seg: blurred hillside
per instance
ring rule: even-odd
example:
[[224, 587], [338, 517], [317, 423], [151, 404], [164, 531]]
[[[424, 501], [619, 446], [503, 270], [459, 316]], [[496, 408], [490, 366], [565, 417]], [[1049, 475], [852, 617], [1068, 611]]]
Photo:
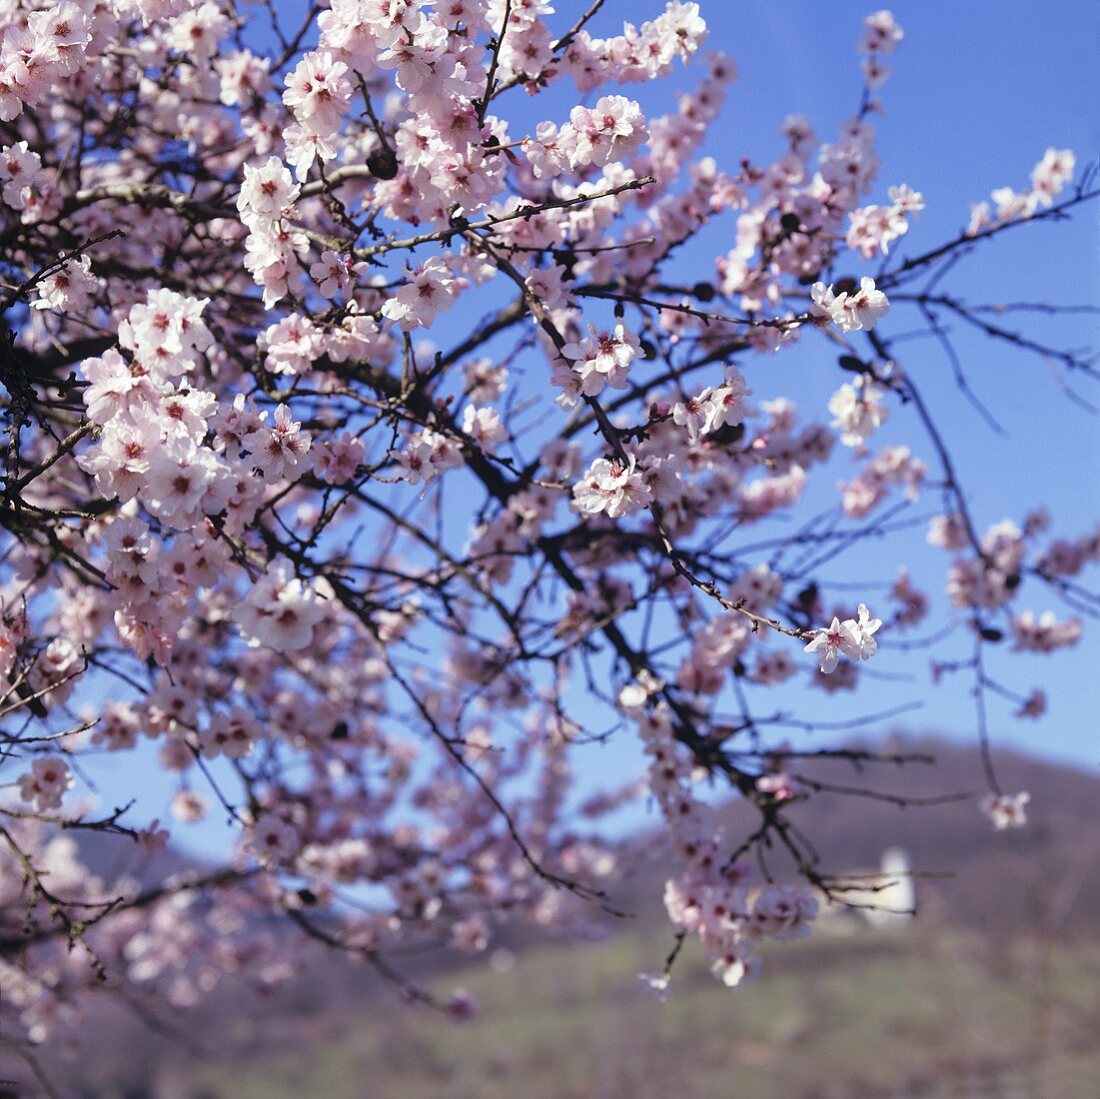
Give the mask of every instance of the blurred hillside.
[[[673, 941], [659, 904], [668, 852], [653, 836], [631, 844], [634, 867], [613, 898], [636, 918], [595, 922], [605, 941], [544, 943], [521, 929], [503, 929], [490, 947], [490, 960], [449, 955], [399, 960], [403, 969], [446, 996], [456, 985], [468, 988], [483, 1005], [480, 1017], [464, 1027], [407, 1006], [365, 970], [321, 952], [299, 981], [264, 998], [227, 981], [209, 1003], [193, 1012], [158, 1018], [178, 1035], [152, 1031], [132, 1011], [106, 1002], [84, 1030], [84, 1053], [63, 1074], [69, 1094], [107, 1099], [236, 1099], [314, 1096], [325, 1099], [636, 1099], [677, 1094], [693, 1099], [941, 1099], [1099, 1099], [1100, 1054], [1100, 777], [999, 752], [996, 767], [1004, 789], [1032, 792], [1029, 828], [996, 834], [975, 806], [983, 785], [975, 753], [926, 737], [875, 744], [876, 750], [933, 755], [936, 764], [874, 765], [857, 774], [849, 762], [816, 760], [800, 770], [810, 780], [907, 799], [966, 793], [965, 800], [907, 807], [867, 796], [822, 796], [790, 809], [829, 871], [874, 870], [888, 845], [906, 849], [917, 878], [919, 918], [911, 927], [877, 932], [852, 926], [766, 951], [764, 978], [731, 994], [711, 980], [701, 957], [687, 949], [677, 967], [671, 1003], [655, 1004], [636, 977], [658, 970]], [[731, 836], [742, 833], [753, 818], [745, 806], [723, 808]], [[780, 878], [791, 872], [777, 856], [769, 868]], [[87, 849], [97, 860], [114, 858], [107, 849]]]
[[[996, 833], [977, 807], [986, 786], [977, 752], [931, 737], [899, 737], [851, 746], [881, 753], [928, 756], [935, 763], [868, 764], [858, 771], [847, 760], [811, 760], [790, 769], [808, 780], [863, 793], [823, 793], [790, 807], [787, 815], [812, 842], [826, 872], [877, 871], [884, 848], [898, 846], [910, 856], [923, 922], [944, 922], [980, 928], [987, 933], [1100, 931], [1100, 776], [1002, 751], [995, 754], [996, 773], [1005, 792], [1030, 791], [1027, 828]], [[659, 899], [667, 857], [666, 849], [643, 842], [637, 848], [642, 857], [627, 894], [638, 910], [649, 911]], [[745, 835], [759, 821], [753, 808], [736, 802], [722, 811], [730, 837]], [[768, 856], [769, 870], [778, 878], [796, 880], [795, 867], [784, 849], [777, 849]], [[966, 795], [936, 805], [921, 805], [922, 799]], [[903, 806], [885, 798], [911, 802]]]

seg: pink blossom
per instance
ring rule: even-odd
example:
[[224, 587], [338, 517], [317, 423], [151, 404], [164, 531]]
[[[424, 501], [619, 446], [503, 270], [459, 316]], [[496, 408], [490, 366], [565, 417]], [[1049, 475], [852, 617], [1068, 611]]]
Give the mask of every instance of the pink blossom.
[[788, 801], [803, 794], [804, 792], [798, 780], [784, 772], [772, 772], [758, 777], [755, 784], [757, 790], [768, 795], [777, 802]]
[[652, 494], [636, 464], [636, 459], [632, 454], [626, 463], [601, 458], [594, 461], [579, 483], [573, 488], [574, 505], [579, 511], [591, 515], [597, 515], [604, 512], [611, 518], [617, 518], [647, 506], [652, 500]]
[[868, 277], [862, 277], [859, 291], [852, 294], [847, 293], [839, 295], [834, 304], [832, 312], [833, 319], [843, 331], [870, 330], [890, 308], [885, 295], [875, 287], [874, 280]]
[[1030, 800], [1030, 794], [1025, 791], [1012, 795], [990, 794], [981, 801], [981, 810], [990, 820], [996, 830], [1002, 831], [1009, 828], [1021, 828], [1027, 825], [1026, 806]]
[[41, 310], [50, 309], [80, 311], [87, 305], [91, 294], [98, 286], [98, 281], [91, 271], [90, 260], [86, 255], [74, 260], [66, 261], [59, 270], [42, 281], [38, 288], [38, 297], [33, 303], [33, 308]]
[[266, 364], [271, 373], [295, 375], [307, 373], [321, 353], [323, 337], [321, 332], [309, 318], [294, 314], [281, 320], [264, 331], [258, 341], [258, 346], [267, 352]]
[[263, 577], [251, 587], [245, 599], [234, 608], [231, 616], [251, 644], [267, 646], [280, 652], [294, 652], [307, 648], [313, 637], [314, 629], [324, 616], [324, 608], [314, 588], [295, 575], [289, 562], [281, 558], [274, 562]]
[[61, 808], [63, 795], [75, 782], [67, 762], [57, 757], [46, 757], [33, 760], [30, 771], [23, 774], [18, 778], [19, 796], [25, 801], [33, 801], [39, 811]]
[[859, 47], [861, 51], [871, 53], [892, 54], [905, 35], [895, 21], [891, 12], [887, 10], [880, 10], [866, 17]]
[[320, 293], [328, 299], [339, 295], [350, 297], [357, 277], [365, 265], [354, 261], [350, 254], [339, 254], [332, 249], [322, 251], [321, 260], [310, 267], [310, 277], [317, 283]]
[[293, 112], [306, 129], [321, 136], [329, 136], [338, 128], [342, 114], [349, 108], [352, 85], [346, 75], [349, 67], [341, 61], [335, 60], [329, 51], [313, 51], [302, 57], [294, 71], [287, 78], [283, 101]]
[[171, 811], [176, 820], [186, 823], [195, 823], [206, 818], [209, 811], [209, 801], [201, 792], [191, 789], [182, 789], [175, 794], [171, 803]]
[[207, 60], [217, 53], [222, 38], [226, 35], [230, 27], [230, 21], [214, 2], [206, 1], [184, 12], [172, 21], [166, 41], [172, 48], [184, 56]]
[[590, 325], [590, 335], [580, 340], [567, 343], [561, 349], [561, 356], [570, 363], [572, 368], [580, 377], [580, 391], [588, 396], [598, 396], [607, 384], [616, 389], [625, 389], [630, 365], [638, 353], [639, 347], [638, 337], [619, 323], [612, 333], [598, 332]]
[[160, 819], [154, 819], [147, 827], [140, 830], [138, 834], [138, 842], [145, 856], [151, 858], [161, 854], [165, 851], [170, 837], [168, 830], [159, 827]]
[[202, 314], [210, 299], [189, 298], [168, 289], [149, 290], [146, 302], [135, 304], [130, 310], [127, 318], [119, 327], [119, 343], [133, 353], [135, 363], [156, 377], [174, 377], [192, 370], [199, 361], [201, 354], [213, 344], [213, 336], [202, 320]]
[[237, 204], [243, 218], [247, 218], [250, 223], [260, 224], [277, 220], [292, 206], [301, 188], [293, 183], [290, 173], [278, 158], [272, 156], [259, 168], [246, 164], [244, 168], [244, 179], [238, 195]]
[[486, 407], [478, 408], [469, 404], [464, 411], [462, 425], [463, 432], [472, 438], [483, 451], [490, 454], [495, 453], [497, 446], [508, 438], [508, 434], [501, 422], [500, 415], [495, 409]]
[[805, 651], [817, 653], [821, 673], [830, 674], [836, 667], [842, 653], [852, 659], [859, 659], [861, 652], [860, 636], [856, 623], [849, 619], [842, 624], [835, 616], [831, 625], [825, 629], [817, 630], [813, 639], [805, 646]]
[[861, 375], [854, 383], [846, 383], [831, 397], [828, 408], [835, 418], [832, 425], [841, 430], [841, 442], [848, 446], [859, 446], [885, 422], [890, 410], [883, 404], [884, 391], [865, 375]]
[[1052, 611], [1047, 611], [1037, 618], [1032, 611], [1026, 610], [1012, 619], [1012, 628], [1015, 639], [1013, 651], [1052, 652], [1060, 648], [1074, 646], [1082, 635], [1082, 623], [1076, 617], [1060, 623]]
[[302, 430], [300, 422], [293, 421], [288, 406], [282, 404], [277, 407], [271, 427], [260, 425], [243, 437], [242, 444], [251, 454], [251, 460], [267, 481], [276, 481], [290, 478], [298, 469], [301, 462], [311, 445], [311, 436]]
[[1040, 689], [1034, 689], [1022, 702], [1015, 716], [1023, 718], [1039, 718], [1046, 712], [1048, 703], [1046, 693]]
[[877, 652], [877, 644], [874, 635], [882, 625], [881, 621], [871, 617], [866, 605], [861, 603], [858, 609], [858, 619], [847, 619], [842, 623], [836, 615], [829, 627], [815, 631], [815, 635], [805, 647], [805, 651], [817, 653], [820, 671], [825, 674], [831, 674], [836, 667], [841, 653], [853, 660], [868, 659]]
[[590, 164], [599, 167], [613, 160], [622, 160], [635, 154], [647, 135], [644, 117], [638, 104], [620, 95], [600, 97], [593, 108], [575, 107], [570, 114], [570, 122], [559, 139], [568, 153], [571, 164], [575, 167]]
[[1067, 149], [1059, 150], [1052, 147], [1047, 149], [1042, 159], [1031, 172], [1032, 193], [1038, 205], [1049, 207], [1072, 178], [1075, 167], [1075, 157], [1072, 151]]
[[747, 920], [746, 931], [752, 938], [770, 937], [780, 941], [798, 940], [811, 934], [810, 924], [817, 915], [819, 908], [818, 902], [805, 888], [787, 885], [766, 886], [757, 893]]
[[406, 270], [409, 281], [383, 304], [382, 313], [388, 320], [396, 321], [403, 331], [411, 331], [419, 326], [430, 327], [438, 312], [449, 309], [457, 292], [458, 284], [442, 257], [431, 257], [414, 270]]
[[410, 436], [406, 448], [394, 455], [402, 468], [404, 478], [412, 485], [432, 480], [447, 470], [461, 467], [463, 463], [462, 451], [455, 441], [432, 429], [426, 428]]
[[335, 485], [344, 484], [353, 479], [364, 460], [366, 452], [364, 445], [359, 438], [346, 433], [331, 441], [326, 441], [312, 451], [315, 470], [325, 483]]
[[[642, 801], [664, 822], [667, 914], [677, 935], [694, 937], [715, 977], [731, 987], [758, 971], [761, 942], [802, 937], [817, 912], [811, 889], [748, 879], [813, 785], [794, 777], [777, 724], [850, 725], [865, 659], [894, 659], [867, 604], [832, 605], [857, 566], [889, 600], [886, 622], [903, 628], [942, 615], [903, 648], [1005, 641], [980, 669], [964, 654], [935, 653], [934, 677], [965, 692], [985, 678], [990, 707], [1037, 719], [1049, 702], [997, 669], [1078, 642], [1087, 620], [1029, 610], [1040, 587], [1083, 607], [1100, 553], [1100, 527], [1068, 533], [1035, 508], [988, 526], [953, 419], [916, 393], [923, 345], [887, 331], [887, 294], [921, 323], [920, 289], [933, 287], [943, 321], [996, 334], [1005, 324], [1030, 348], [1028, 302], [1014, 298], [1012, 324], [943, 279], [980, 240], [926, 239], [898, 254], [925, 200], [909, 185], [880, 186], [879, 93], [903, 33], [885, 10], [861, 24], [850, 114], [820, 137], [804, 114], [786, 116], [772, 156], [743, 158], [721, 111], [737, 66], [719, 53], [703, 57], [703, 4], [668, 0], [617, 25], [612, 3], [588, 17], [548, 0], [327, 0], [273, 52], [260, 23], [221, 0], [47, 0], [9, 6], [0, 33], [0, 159], [8, 336], [5, 524], [0, 550], [0, 703], [24, 760], [9, 775], [0, 868], [0, 940], [23, 943], [1, 980], [5, 1039], [52, 1051], [80, 1030], [99, 959], [120, 993], [194, 1007], [227, 976], [265, 994], [310, 965], [309, 925], [368, 961], [439, 943], [480, 954], [506, 922], [581, 931], [594, 911], [583, 899], [632, 869], [610, 813]], [[106, 775], [132, 775], [122, 752], [149, 755], [170, 784], [172, 820], [211, 821], [232, 834], [200, 872], [174, 874], [149, 892], [92, 871], [58, 821], [116, 834], [121, 858], [163, 851], [168, 833]], [[1052, 146], [1031, 171], [974, 207], [969, 232], [988, 235], [1015, 220], [1076, 213], [1073, 152]], [[934, 490], [931, 543], [947, 550], [945, 600], [936, 600], [895, 563], [922, 533], [886, 504]], [[620, 775], [601, 775], [599, 744], [636, 737], [637, 759]], [[992, 795], [986, 811], [1000, 828], [1022, 823], [1026, 796]], [[798, 342], [822, 367], [796, 380], [776, 357]], [[725, 789], [765, 811], [750, 827], [719, 809]], [[65, 803], [74, 775], [86, 774], [102, 805]], [[922, 453], [904, 432], [925, 419], [936, 425]], [[460, 993], [438, 1005], [463, 1018], [474, 1005]], [[840, 443], [853, 470], [837, 475], [826, 465]], [[691, 83], [651, 84], [693, 62]], [[790, 379], [806, 386], [805, 404], [781, 395]], [[666, 993], [672, 962], [649, 983]]]

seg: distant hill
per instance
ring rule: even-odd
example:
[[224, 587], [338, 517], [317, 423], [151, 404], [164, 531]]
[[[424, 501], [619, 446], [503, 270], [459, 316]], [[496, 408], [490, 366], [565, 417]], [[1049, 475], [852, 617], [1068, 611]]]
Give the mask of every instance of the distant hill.
[[124, 877], [133, 878], [144, 888], [154, 887], [173, 875], [187, 869], [202, 870], [202, 863], [170, 846], [154, 856], [147, 855], [140, 846], [125, 836], [75, 828], [66, 834], [75, 841], [80, 862], [94, 874], [109, 883]]
[[[1003, 789], [1031, 791], [1028, 828], [997, 833], [977, 807], [985, 787], [976, 750], [933, 737], [894, 737], [864, 747], [934, 756], [935, 764], [870, 765], [860, 774], [846, 762], [817, 760], [799, 770], [815, 780], [913, 799], [967, 792], [966, 800], [906, 808], [864, 797], [828, 793], [789, 808], [790, 816], [820, 851], [822, 869], [837, 873], [876, 869], [885, 847], [905, 848], [915, 871], [952, 875], [918, 880], [919, 938], [966, 935], [978, 928], [985, 943], [1035, 932], [1045, 941], [1064, 939], [1096, 942], [1100, 936], [1100, 777], [1000, 750], [994, 758]], [[212, 1003], [176, 1016], [170, 1024], [210, 1056], [257, 1064], [275, 1047], [310, 1051], [355, 1018], [363, 1023], [402, 1011], [395, 994], [362, 968], [320, 951], [300, 980], [261, 998], [232, 980], [222, 985]], [[191, 1057], [174, 1042], [150, 1033], [136, 1017], [106, 1003], [85, 1028], [86, 1048], [76, 1079], [101, 1081], [82, 1095], [117, 1095], [101, 1082], [127, 1080], [125, 1095], [206, 1094], [142, 1089], [163, 1071], [174, 1076]], [[637, 918], [603, 922], [642, 968], [657, 964], [671, 937], [660, 902], [671, 861], [664, 839], [652, 833], [627, 845], [633, 869], [614, 892], [613, 901]], [[76, 834], [83, 854], [100, 874], [133, 873], [148, 885], [192, 862], [170, 851], [152, 864], [130, 863], [134, 849], [116, 838]], [[498, 983], [506, 987], [515, 975], [484, 973], [487, 959], [439, 953], [401, 959], [401, 969], [420, 982]], [[506, 947], [523, 957], [545, 936], [519, 926], [501, 928], [491, 948]], [[741, 802], [718, 809], [733, 839], [755, 826], [756, 812]], [[778, 951], [767, 966], [797, 976], [802, 956]], [[778, 878], [794, 877], [793, 868], [775, 851], [769, 861]], [[558, 945], [566, 954], [589, 947]], [[819, 964], [832, 955], [822, 946]]]
[[[934, 805], [900, 806], [871, 797], [824, 792], [788, 809], [789, 818], [812, 840], [824, 871], [877, 870], [884, 849], [897, 845], [907, 851], [914, 872], [950, 876], [917, 878], [918, 901], [925, 918], [1007, 932], [1100, 931], [1100, 777], [1000, 749], [993, 754], [997, 776], [1005, 792], [1030, 791], [1029, 822], [1024, 829], [996, 832], [977, 806], [986, 788], [977, 751], [932, 736], [914, 737], [891, 736], [885, 741], [856, 745], [870, 750], [932, 756], [935, 763], [869, 764], [858, 772], [849, 762], [814, 760], [791, 769], [820, 782], [909, 799], [926, 799], [965, 792], [967, 798]], [[643, 898], [654, 893], [667, 867], [667, 846], [642, 844], [647, 856], [625, 892], [630, 901], [651, 909]], [[732, 838], [747, 834], [758, 821], [756, 810], [740, 801], [720, 811]], [[793, 863], [783, 850], [774, 850], [767, 857], [773, 873], [780, 879], [794, 878]]]
[[[934, 763], [866, 764], [858, 771], [847, 760], [809, 760], [790, 769], [822, 783], [915, 800], [958, 794], [969, 795], [958, 801], [902, 807], [873, 797], [824, 792], [788, 809], [788, 816], [814, 844], [823, 870], [835, 873], [877, 869], [883, 850], [894, 845], [905, 849], [915, 872], [946, 876], [917, 879], [918, 900], [926, 918], [1009, 931], [1100, 930], [1100, 775], [1049, 763], [1003, 748], [994, 753], [995, 770], [1005, 792], [1030, 791], [1027, 828], [996, 832], [977, 806], [986, 786], [977, 749], [935, 736], [894, 735], [849, 746], [882, 753], [930, 756]], [[74, 830], [81, 860], [109, 882], [126, 873], [148, 887], [186, 868], [202, 869], [200, 862], [171, 848], [152, 859], [121, 837]], [[625, 845], [626, 879], [614, 892], [617, 905], [638, 916], [660, 916], [662, 888], [672, 862], [663, 835], [655, 831]], [[735, 843], [759, 823], [758, 813], [744, 802], [733, 802], [717, 812]], [[792, 861], [778, 848], [767, 856], [772, 873], [784, 880], [795, 877]], [[506, 945], [514, 947], [533, 940], [535, 935], [517, 927], [501, 932]], [[423, 972], [435, 963], [420, 961], [415, 968]]]
[[[902, 807], [876, 797], [824, 792], [786, 810], [792, 821], [811, 839], [825, 871], [876, 870], [884, 849], [897, 845], [907, 852], [914, 872], [945, 876], [918, 879], [918, 896], [928, 917], [1005, 930], [1100, 930], [1100, 776], [1000, 748], [993, 753], [996, 772], [1005, 792], [1030, 791], [1027, 828], [996, 832], [977, 806], [986, 786], [977, 749], [938, 737], [894, 735], [849, 746], [873, 752], [928, 756], [934, 763], [866, 764], [858, 771], [848, 761], [815, 759], [792, 765], [791, 770], [822, 783], [917, 801], [953, 794], [969, 795], [958, 801]], [[124, 874], [149, 887], [186, 868], [203, 869], [199, 861], [170, 848], [151, 860], [122, 837], [73, 830], [82, 862], [109, 882]], [[656, 914], [671, 861], [663, 835], [655, 830], [624, 845], [625, 882], [614, 892], [617, 905], [637, 915]], [[737, 800], [717, 811], [735, 843], [759, 823], [757, 812]], [[778, 848], [767, 856], [772, 873], [783, 880], [795, 877], [791, 860]], [[503, 934], [509, 947], [532, 939], [521, 928]]]

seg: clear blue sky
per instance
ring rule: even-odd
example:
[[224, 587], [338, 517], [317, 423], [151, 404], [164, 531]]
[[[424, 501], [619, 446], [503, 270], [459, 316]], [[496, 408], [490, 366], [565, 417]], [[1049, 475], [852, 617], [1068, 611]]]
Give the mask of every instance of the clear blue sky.
[[[920, 252], [952, 236], [966, 220], [969, 202], [985, 199], [994, 186], [1027, 187], [1027, 173], [1049, 145], [1074, 149], [1080, 169], [1097, 154], [1100, 117], [1095, 108], [1096, 21], [1085, 17], [1087, 6], [1060, 0], [1038, 6], [1021, 2], [964, 4], [922, 0], [890, 5], [906, 36], [892, 62], [893, 74], [880, 93], [885, 113], [875, 123], [882, 160], [878, 196], [891, 184], [904, 182], [924, 193], [927, 207], [900, 251]], [[1061, 534], [1083, 533], [1100, 515], [1100, 422], [1063, 397], [1047, 364], [1002, 345], [967, 338], [958, 340], [972, 384], [1007, 431], [1003, 438], [989, 431], [952, 386], [945, 357], [932, 342], [913, 343], [905, 362], [935, 402], [963, 481], [972, 487], [975, 516], [981, 526], [1047, 503]], [[850, 111], [858, 90], [851, 43], [866, 10], [861, 4], [774, 3], [705, 5], [714, 44], [735, 56], [743, 79], [730, 91], [721, 132], [723, 142], [756, 158], [775, 152], [774, 126], [787, 112], [804, 111], [825, 138]], [[1087, 208], [1065, 225], [1024, 226], [966, 259], [946, 284], [973, 302], [1040, 300], [1097, 304], [1100, 279], [1096, 209]], [[992, 726], [997, 737], [1041, 754], [1095, 766], [1100, 764], [1100, 683], [1100, 630], [1093, 628], [1079, 647], [1051, 657], [1004, 657], [996, 667], [1010, 685], [1046, 685], [1052, 701], [1048, 716], [1038, 723], [1019, 723], [994, 706]], [[960, 689], [929, 690], [923, 673], [911, 693], [926, 704], [914, 722], [965, 737], [973, 731], [971, 702]], [[1100, 346], [1097, 320], [1093, 317], [1026, 323], [1057, 347]], [[942, 565], [938, 553], [911, 556], [910, 565], [930, 579]], [[1100, 404], [1098, 387], [1078, 380], [1080, 392]], [[1035, 594], [1036, 611], [1056, 604]]]
[[[881, 96], [886, 112], [876, 122], [883, 167], [871, 201], [884, 198], [887, 186], [903, 182], [923, 192], [928, 206], [900, 250], [914, 254], [952, 237], [968, 219], [968, 202], [986, 199], [992, 187], [1026, 187], [1030, 169], [1049, 145], [1075, 149], [1079, 171], [1099, 147], [1094, 97], [1095, 33], [1078, 2], [953, 4], [942, 0], [907, 0], [891, 7], [906, 35]], [[943, 353], [931, 341], [908, 344], [905, 365], [920, 380], [951, 446], [980, 527], [1046, 503], [1054, 514], [1058, 534], [1083, 534], [1100, 516], [1100, 423], [1062, 396], [1051, 369], [1038, 359], [978, 339], [959, 339], [972, 384], [1007, 431], [1003, 437], [990, 432], [956, 392]], [[704, 0], [701, 8], [711, 27], [710, 45], [732, 55], [741, 71], [706, 149], [731, 170], [743, 154], [765, 164], [783, 150], [778, 128], [787, 113], [806, 113], [821, 138], [828, 141], [859, 102], [860, 82], [855, 44], [868, 4], [789, 2], [754, 4]], [[1023, 226], [964, 262], [947, 285], [974, 302], [1021, 300], [1097, 303], [1097, 216], [1087, 208], [1066, 225]], [[1044, 658], [998, 654], [993, 672], [1021, 691], [1044, 685], [1051, 699], [1049, 714], [1039, 722], [1016, 722], [1006, 705], [992, 705], [993, 740], [1092, 768], [1099, 766], [1100, 624], [1087, 623], [1085, 640], [1078, 648]], [[761, 711], [782, 707], [832, 720], [919, 700], [924, 708], [904, 721], [911, 730], [935, 729], [962, 740], [974, 738], [974, 711], [965, 680], [931, 689], [927, 654], [887, 656], [881, 667], [909, 676], [903, 681], [867, 682], [857, 695], [828, 700], [795, 687], [778, 702], [759, 701]], [[809, 342], [793, 355], [746, 360], [743, 367], [759, 399], [792, 392], [820, 417], [828, 396], [842, 380], [825, 345]], [[903, 560], [929, 586], [941, 587], [947, 560], [914, 535], [905, 546], [867, 547], [831, 577], [887, 583]], [[152, 766], [127, 754], [104, 761], [99, 788], [111, 804], [143, 788], [141, 818], [166, 813], [170, 790]], [[1095, 317], [1050, 321], [1034, 318], [1030, 330], [1061, 346], [1100, 345]], [[637, 750], [624, 738], [578, 757], [578, 765], [600, 775], [637, 773]], [[626, 16], [638, 23], [660, 10], [659, 0], [609, 1], [595, 30], [614, 34]], [[569, 97], [557, 94], [530, 101], [517, 90], [500, 107], [507, 117], [555, 117]], [[693, 85], [699, 74], [678, 69], [662, 89], [625, 90], [667, 110], [673, 90]], [[732, 243], [729, 222], [709, 234], [710, 249], [685, 253], [685, 260], [706, 266]], [[932, 451], [897, 412], [882, 441], [905, 441], [932, 463]], [[221, 832], [216, 819], [202, 826], [173, 826], [177, 838], [200, 846]], [[564, 29], [581, 9], [577, 0], [558, 0], [554, 26]], [[1020, 604], [1041, 611], [1058, 604], [1038, 591]], [[1100, 404], [1100, 388], [1078, 380], [1083, 395]], [[290, 24], [301, 5], [282, 5]]]

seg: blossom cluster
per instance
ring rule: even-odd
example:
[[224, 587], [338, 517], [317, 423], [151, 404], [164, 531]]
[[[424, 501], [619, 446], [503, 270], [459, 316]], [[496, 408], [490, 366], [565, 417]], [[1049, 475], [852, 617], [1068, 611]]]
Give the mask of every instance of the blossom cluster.
[[685, 934], [697, 936], [707, 953], [713, 974], [730, 988], [759, 971], [760, 958], [754, 954], [754, 946], [765, 937], [788, 942], [808, 935], [819, 904], [805, 887], [768, 885], [752, 890], [747, 883], [749, 867], [724, 857], [724, 830], [710, 821], [707, 807], [693, 794], [697, 765], [673, 738], [672, 715], [664, 703], [649, 704], [660, 685], [645, 681], [626, 686], [619, 696], [620, 706], [638, 722], [649, 759], [649, 787], [666, 817], [674, 846], [684, 866], [681, 875], [666, 882], [664, 901], [670, 920]]
[[1031, 189], [1018, 192], [1009, 187], [996, 188], [991, 194], [992, 206], [988, 202], [972, 203], [967, 235], [972, 236], [1005, 223], [1030, 218], [1042, 209], [1051, 207], [1073, 177], [1077, 159], [1069, 149], [1058, 150], [1050, 146], [1030, 174]]

